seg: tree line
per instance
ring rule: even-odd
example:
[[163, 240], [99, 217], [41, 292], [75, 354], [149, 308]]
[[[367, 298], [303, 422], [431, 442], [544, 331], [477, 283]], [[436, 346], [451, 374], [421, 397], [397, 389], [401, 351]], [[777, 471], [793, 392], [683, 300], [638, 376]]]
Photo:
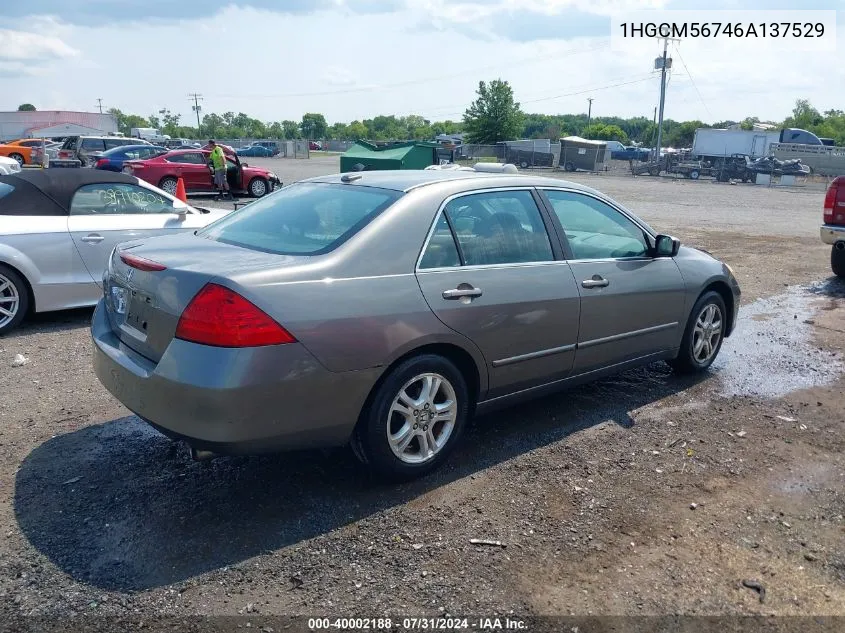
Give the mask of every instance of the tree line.
[[[441, 134], [465, 133], [465, 141], [484, 144], [520, 138], [549, 138], [555, 141], [562, 137], [573, 135], [591, 139], [617, 140], [625, 144], [636, 143], [651, 146], [657, 139], [655, 120], [643, 116], [627, 118], [608, 116], [588, 118], [587, 113], [554, 115], [522, 112], [507, 81], [495, 80], [488, 83], [479, 81], [476, 97], [460, 121], [433, 121], [418, 115], [399, 116], [381, 115], [368, 119], [328, 124], [324, 114], [306, 112], [299, 121], [289, 120], [265, 122], [241, 112], [210, 113], [203, 116], [200, 128], [182, 123], [181, 115], [165, 110], [147, 117], [125, 113], [115, 108], [108, 111], [116, 117], [119, 130], [128, 135], [132, 127], [154, 127], [173, 137], [191, 138], [225, 138], [325, 139], [387, 141], [396, 140], [430, 140]], [[831, 138], [839, 145], [845, 145], [845, 112], [835, 109], [819, 112], [807, 99], [798, 99], [791, 115], [777, 125], [806, 129], [821, 137]], [[691, 146], [696, 128], [724, 128], [738, 123], [747, 130], [760, 120], [754, 116], [740, 121], [729, 120], [707, 123], [699, 120], [681, 121], [666, 118], [663, 123], [664, 145], [681, 148]]]

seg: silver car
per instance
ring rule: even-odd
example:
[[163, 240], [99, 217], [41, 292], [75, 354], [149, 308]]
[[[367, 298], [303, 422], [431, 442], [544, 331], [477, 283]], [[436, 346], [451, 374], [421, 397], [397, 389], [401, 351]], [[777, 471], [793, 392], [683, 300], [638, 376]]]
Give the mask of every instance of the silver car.
[[16, 328], [28, 312], [42, 312], [95, 305], [102, 294], [102, 277], [111, 252], [117, 243], [136, 238], [195, 230], [224, 215], [225, 211], [209, 212], [189, 206], [157, 188], [132, 176], [97, 170], [77, 169], [38, 169], [0, 176], [0, 336]]
[[661, 359], [686, 373], [709, 368], [736, 321], [740, 290], [730, 268], [701, 251], [681, 246], [676, 238], [658, 234], [614, 201], [587, 187], [556, 179], [447, 170], [348, 173], [311, 179], [284, 188], [192, 234], [135, 241], [118, 247], [112, 255], [92, 324], [95, 372], [107, 389], [136, 414], [170, 437], [187, 440], [196, 457], [349, 444], [361, 460], [382, 475], [403, 479], [428, 473], [448, 457], [471, 415]]

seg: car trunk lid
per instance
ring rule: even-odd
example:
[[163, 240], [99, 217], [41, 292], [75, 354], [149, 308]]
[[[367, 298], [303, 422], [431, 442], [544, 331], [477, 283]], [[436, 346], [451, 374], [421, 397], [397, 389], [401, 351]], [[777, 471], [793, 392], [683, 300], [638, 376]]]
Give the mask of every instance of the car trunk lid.
[[249, 250], [188, 234], [151, 238], [122, 244], [112, 254], [103, 282], [106, 309], [112, 328], [123, 343], [131, 349], [154, 362], [158, 362], [174, 338], [180, 317], [191, 301], [204, 286], [213, 280], [226, 286], [229, 276], [265, 268], [283, 267], [300, 263], [307, 258], [275, 255]]

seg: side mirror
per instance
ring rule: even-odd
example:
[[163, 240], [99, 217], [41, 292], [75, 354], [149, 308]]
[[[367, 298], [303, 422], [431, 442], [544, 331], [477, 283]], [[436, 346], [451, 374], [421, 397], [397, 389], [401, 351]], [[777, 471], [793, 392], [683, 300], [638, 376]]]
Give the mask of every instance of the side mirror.
[[671, 236], [662, 234], [655, 237], [655, 255], [658, 257], [675, 257], [678, 253], [681, 245], [680, 240]]

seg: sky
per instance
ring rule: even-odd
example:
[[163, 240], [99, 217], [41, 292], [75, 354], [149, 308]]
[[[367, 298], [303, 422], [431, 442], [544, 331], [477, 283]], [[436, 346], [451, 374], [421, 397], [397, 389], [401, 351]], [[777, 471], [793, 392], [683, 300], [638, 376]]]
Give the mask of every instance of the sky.
[[652, 116], [659, 99], [659, 74], [652, 69], [663, 44], [655, 40], [610, 40], [611, 26], [624, 11], [686, 10], [693, 20], [709, 21], [717, 9], [752, 11], [752, 19], [767, 20], [765, 9], [835, 10], [836, 34], [826, 40], [827, 51], [794, 50], [775, 40], [732, 43], [725, 39], [687, 38], [668, 47], [673, 63], [666, 94], [665, 117], [677, 120], [739, 120], [749, 115], [778, 122], [789, 114], [796, 99], [806, 98], [821, 111], [845, 107], [845, 0], [583, 0], [240, 0], [1, 0], [0, 5], [0, 111], [13, 110], [26, 101], [43, 110], [58, 109], [96, 111], [97, 103], [146, 116], [166, 108], [181, 115], [185, 125], [195, 120], [188, 93], [201, 93], [203, 112], [243, 112], [265, 121], [300, 120], [304, 112], [323, 112], [329, 123], [368, 119], [380, 114], [419, 114], [430, 120], [459, 119], [474, 97], [479, 80], [509, 80], [524, 111], [553, 114], [586, 112], [591, 97], [593, 116]]

